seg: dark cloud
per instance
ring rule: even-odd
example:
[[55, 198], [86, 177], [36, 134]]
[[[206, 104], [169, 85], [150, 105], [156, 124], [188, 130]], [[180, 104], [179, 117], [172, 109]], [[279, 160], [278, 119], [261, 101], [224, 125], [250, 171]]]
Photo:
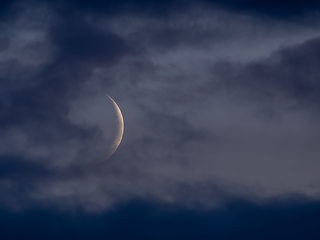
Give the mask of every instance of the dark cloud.
[[[238, 64], [230, 62], [220, 62], [215, 67], [216, 71], [224, 84], [228, 89], [230, 95], [238, 95], [240, 99], [245, 100], [256, 101], [257, 105], [263, 104], [264, 107], [274, 108], [274, 112], [279, 114], [303, 108], [312, 112], [319, 110], [319, 87], [320, 82], [318, 78], [319, 71], [318, 68], [320, 44], [318, 37], [293, 47], [285, 48], [265, 59], [244, 64]], [[216, 83], [210, 87], [210, 84], [202, 89], [209, 93], [215, 90]]]
[[231, 202], [226, 208], [219, 210], [206, 211], [198, 210], [187, 210], [177, 206], [140, 202], [134, 202], [120, 206], [111, 211], [95, 215], [87, 215], [79, 211], [70, 215], [60, 211], [53, 211], [44, 207], [35, 207], [27, 211], [17, 212], [9, 212], [3, 209], [1, 210], [0, 221], [3, 227], [1, 231], [3, 237], [7, 239], [36, 239], [40, 238], [53, 239], [59, 238], [64, 239], [106, 239], [151, 239], [166, 239], [170, 238], [179, 239], [237, 239], [241, 238], [250, 239], [296, 239], [307, 238], [311, 240], [319, 238], [320, 234], [316, 223], [319, 213], [319, 202], [306, 203], [294, 201], [267, 204], [261, 206], [240, 200]]
[[100, 31], [93, 26], [91, 26], [84, 22], [84, 19], [74, 16], [63, 19], [61, 25], [54, 26], [51, 32], [51, 38], [54, 44], [58, 49], [59, 61], [67, 63], [72, 62], [78, 63], [79, 62], [84, 62], [88, 64], [95, 64], [96, 66], [110, 64], [114, 63], [121, 58], [124, 54], [128, 52], [128, 48], [123, 39], [110, 32], [104, 33]]
[[25, 159], [21, 159], [21, 157], [9, 156], [3, 156], [2, 158], [1, 156], [0, 169], [0, 178], [4, 179], [5, 178], [9, 176], [10, 177], [15, 181], [19, 182], [28, 181], [29, 178], [39, 179], [43, 178], [48, 177], [52, 174], [46, 166], [40, 163], [34, 163]]
[[[176, 0], [154, 1], [146, 0], [123, 0], [117, 1], [113, 0], [109, 1], [92, 0], [94, 1], [76, 0], [69, 1], [59, 0], [54, 3], [47, 1], [51, 6], [54, 9], [61, 15], [67, 16], [76, 12], [80, 14], [88, 14], [86, 13], [108, 16], [115, 16], [121, 14], [136, 14], [155, 17], [167, 17], [173, 12], [182, 12], [191, 7], [201, 4], [207, 7], [220, 8], [237, 13], [275, 18], [283, 20], [297, 20], [302, 16], [318, 13], [320, 9], [320, 4], [315, 0], [294, 0], [290, 1], [286, 0], [279, 1], [273, 0], [269, 1], [265, 0], [261, 1], [247, 0], [240, 1], [236, 0], [229, 0], [225, 1], [219, 0], [202, 0], [197, 2], [190, 0], [186, 1]], [[16, 3], [21, 1], [2, 1], [2, 5], [0, 14], [7, 16], [7, 14], [10, 10], [10, 14], [15, 13], [18, 9]], [[38, 4], [42, 2], [38, 1], [32, 0], [27, 2], [31, 4]]]
[[0, 19], [3, 20], [7, 18], [11, 18], [13, 16], [11, 15], [16, 16], [17, 12], [17, 10], [15, 10], [11, 7], [15, 4], [16, 1], [12, 0], [3, 0], [5, 1], [1, 1], [0, 6]]
[[154, 1], [146, 0], [123, 0], [117, 1], [113, 0], [109, 1], [103, 1], [95, 0], [91, 1], [79, 0], [74, 0], [70, 1], [60, 1], [55, 6], [60, 6], [59, 10], [64, 9], [59, 13], [68, 14], [75, 11], [88, 12], [110, 16], [125, 13], [141, 14], [146, 16], [161, 17], [168, 16], [173, 12], [181, 12], [195, 5], [200, 4], [204, 5], [207, 7], [218, 7], [226, 10], [244, 14], [265, 16], [285, 20], [292, 20], [308, 14], [318, 13], [320, 9], [319, 1], [313, 0], [295, 0], [291, 1], [287, 0], [278, 1], [274, 0], [269, 1], [265, 0], [261, 1], [247, 0], [240, 1], [236, 0], [229, 0], [225, 1], [219, 0], [202, 0], [197, 2], [190, 0], [186, 1], [176, 0]]
[[95, 0], [90, 2], [83, 0], [74, 0], [68, 3], [68, 7], [67, 9], [72, 11], [75, 8], [81, 11], [98, 13], [99, 14], [105, 14], [112, 15], [122, 13], [137, 13], [145, 15], [160, 16], [167, 15], [170, 11], [179, 9], [183, 9], [188, 2], [183, 2], [179, 0], [150, 1], [148, 0], [138, 0], [134, 1], [130, 0], [124, 0], [118, 1], [114, 0], [108, 1], [103, 1]]
[[289, 1], [285, 0], [281, 1], [272, 0], [270, 1], [264, 0], [259, 2], [252, 0], [246, 0], [242, 1], [232, 0], [223, 1], [219, 0], [206, 0], [203, 2], [206, 2], [223, 7], [227, 9], [232, 10], [236, 12], [241, 12], [249, 14], [262, 15], [284, 19], [291, 19], [295, 17], [307, 14], [318, 12], [320, 7], [319, 2], [312, 0], [302, 1], [304, 0], [297, 0]]

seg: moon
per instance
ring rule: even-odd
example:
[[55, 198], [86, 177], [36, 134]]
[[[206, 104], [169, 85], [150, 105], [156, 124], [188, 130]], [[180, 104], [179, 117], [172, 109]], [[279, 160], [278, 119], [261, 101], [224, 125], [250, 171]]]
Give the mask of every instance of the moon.
[[112, 102], [116, 112], [117, 121], [116, 126], [116, 133], [115, 138], [111, 147], [110, 147], [108, 152], [104, 158], [104, 159], [96, 163], [100, 163], [106, 160], [112, 155], [113, 155], [119, 146], [122, 140], [124, 131], [124, 121], [123, 116], [119, 107], [115, 101], [107, 94], [105, 93], [106, 95]]

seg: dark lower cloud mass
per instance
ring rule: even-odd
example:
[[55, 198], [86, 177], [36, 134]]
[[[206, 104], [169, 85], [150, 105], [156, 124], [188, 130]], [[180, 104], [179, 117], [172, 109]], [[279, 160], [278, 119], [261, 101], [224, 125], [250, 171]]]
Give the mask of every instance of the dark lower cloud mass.
[[[315, 1], [208, 1], [143, 1], [80, 1], [2, 1], [0, 5], [0, 225], [1, 239], [266, 239], [319, 239], [318, 221], [320, 196], [319, 160], [320, 124], [320, 83], [319, 79], [320, 25], [319, 3]], [[116, 133], [116, 114], [105, 93], [109, 94], [118, 104], [124, 116], [125, 128], [123, 140], [117, 152], [100, 165], [91, 165], [105, 157]]]
[[107, 213], [89, 216], [79, 212], [68, 214], [64, 212], [57, 212], [44, 208], [37, 208], [20, 213], [1, 210], [0, 222], [3, 227], [2, 236], [8, 239], [30, 239], [57, 239], [120, 239], [187, 239], [251, 239], [290, 239], [294, 240], [304, 238], [313, 240], [319, 238], [320, 234], [316, 223], [319, 215], [319, 203], [312, 202], [307, 204], [295, 203], [286, 204], [278, 203], [271, 204], [263, 207], [241, 201], [234, 201], [226, 209], [205, 212], [200, 210], [192, 211], [174, 206], [158, 205], [141, 202], [134, 202], [118, 207]]

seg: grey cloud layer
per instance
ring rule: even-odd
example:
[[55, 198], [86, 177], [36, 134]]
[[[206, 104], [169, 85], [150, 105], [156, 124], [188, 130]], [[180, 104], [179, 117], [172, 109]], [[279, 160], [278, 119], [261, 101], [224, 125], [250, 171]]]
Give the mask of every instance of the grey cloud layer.
[[[8, 35], [0, 41], [1, 112], [0, 183], [0, 201], [16, 206], [23, 206], [31, 203], [50, 204], [66, 207], [81, 206], [85, 208], [98, 210], [132, 198], [142, 198], [186, 204], [199, 203], [206, 206], [214, 206], [233, 196], [263, 200], [295, 193], [318, 199], [319, 180], [318, 173], [320, 166], [317, 160], [319, 136], [318, 113], [318, 61], [319, 41], [316, 26], [262, 19], [229, 13], [216, 9], [205, 9], [201, 6], [179, 13], [173, 13], [165, 18], [141, 17], [129, 14], [109, 17], [86, 15], [59, 15], [41, 7], [34, 13], [28, 7], [15, 19], [6, 22], [3, 26]], [[97, 167], [86, 167], [85, 162], [103, 157], [114, 134], [115, 117], [111, 105], [104, 96], [105, 91], [119, 103], [125, 119], [125, 134], [121, 146], [108, 162]], [[34, 18], [22, 21], [30, 13]]]

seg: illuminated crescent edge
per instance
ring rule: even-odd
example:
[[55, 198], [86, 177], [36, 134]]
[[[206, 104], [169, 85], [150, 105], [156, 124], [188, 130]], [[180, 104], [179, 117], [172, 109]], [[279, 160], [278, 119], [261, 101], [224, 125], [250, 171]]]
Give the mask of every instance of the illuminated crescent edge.
[[124, 131], [124, 121], [123, 116], [119, 107], [116, 103], [109, 95], [105, 93], [112, 102], [114, 107], [116, 111], [117, 119], [117, 131], [114, 142], [113, 143], [104, 159], [98, 162], [96, 162], [96, 164], [100, 163], [106, 160], [112, 155], [113, 155], [115, 151], [116, 151], [120, 144], [121, 143]]

